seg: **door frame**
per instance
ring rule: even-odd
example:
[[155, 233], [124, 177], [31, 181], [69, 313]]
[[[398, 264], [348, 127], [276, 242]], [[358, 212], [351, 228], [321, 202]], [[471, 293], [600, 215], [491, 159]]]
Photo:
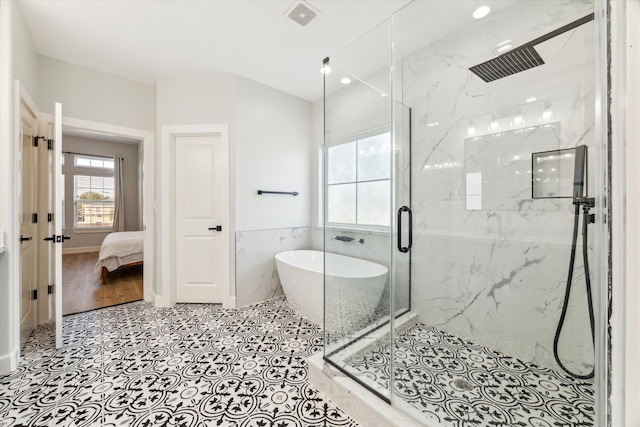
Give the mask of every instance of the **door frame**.
[[[155, 261], [155, 208], [156, 204], [155, 197], [155, 136], [154, 132], [131, 128], [99, 122], [91, 121], [63, 116], [62, 121], [63, 131], [71, 129], [75, 130], [140, 140], [139, 145], [143, 154], [142, 197], [142, 227], [144, 231], [144, 248], [143, 271], [144, 282], [143, 289], [143, 299], [148, 302], [154, 302], [156, 298], [153, 287], [156, 276]], [[53, 114], [41, 114], [48, 121], [53, 122]]]
[[[176, 197], [175, 182], [175, 164], [174, 155], [176, 147], [176, 137], [183, 136], [219, 136], [227, 155], [226, 165], [230, 165], [229, 158], [229, 126], [225, 124], [211, 124], [207, 125], [170, 125], [161, 127], [160, 178], [160, 187], [162, 191], [160, 203], [161, 240], [159, 247], [161, 266], [161, 294], [156, 296], [155, 305], [159, 307], [173, 307], [176, 302], [176, 240], [175, 201]], [[227, 271], [224, 276], [228, 278], [223, 285], [223, 307], [228, 308], [235, 308], [235, 297], [231, 297], [231, 263], [233, 259], [231, 252], [233, 242], [229, 238], [230, 246], [227, 260], [223, 264], [227, 266]], [[221, 221], [230, 226], [224, 227], [222, 233], [227, 233], [231, 237], [234, 227], [230, 220], [231, 204], [229, 185], [222, 188], [223, 207]], [[221, 173], [226, 173], [230, 185], [230, 167]]]

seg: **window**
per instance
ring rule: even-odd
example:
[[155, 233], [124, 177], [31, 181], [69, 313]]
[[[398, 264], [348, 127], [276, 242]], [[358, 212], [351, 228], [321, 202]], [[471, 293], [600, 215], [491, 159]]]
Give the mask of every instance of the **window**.
[[74, 206], [75, 217], [73, 226], [80, 228], [112, 227], [114, 214], [115, 180], [113, 174], [113, 158], [92, 157], [81, 155], [75, 155], [75, 172], [73, 176]]
[[99, 157], [82, 155], [74, 155], [74, 162], [75, 166], [79, 167], [83, 167], [105, 169], [114, 169], [114, 159], [112, 158]]
[[327, 223], [336, 224], [379, 226], [390, 226], [390, 133], [385, 133], [330, 146], [327, 150]]

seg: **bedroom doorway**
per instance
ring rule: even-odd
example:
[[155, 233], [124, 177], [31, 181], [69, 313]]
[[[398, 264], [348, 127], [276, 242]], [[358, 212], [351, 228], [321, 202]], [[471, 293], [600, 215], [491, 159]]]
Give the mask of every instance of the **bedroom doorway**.
[[[63, 315], [71, 314], [141, 300], [154, 302], [153, 281], [153, 255], [154, 251], [153, 224], [154, 134], [150, 132], [72, 118], [63, 118], [63, 170], [64, 228], [72, 238], [63, 245]], [[117, 235], [135, 234], [138, 241], [135, 245], [128, 245], [137, 253], [107, 260], [108, 274], [102, 274], [103, 258], [99, 255], [103, 243], [117, 229], [123, 231]], [[114, 206], [118, 204], [125, 209], [116, 214]], [[117, 226], [119, 215], [124, 219], [124, 225]]]
[[[63, 128], [62, 158], [63, 208], [63, 232], [71, 238], [63, 244], [63, 314], [71, 314], [143, 299], [142, 261], [143, 257], [142, 205], [140, 166], [140, 143], [138, 139]], [[132, 235], [139, 239], [130, 244], [113, 246], [114, 237]], [[103, 270], [104, 261], [110, 262]]]

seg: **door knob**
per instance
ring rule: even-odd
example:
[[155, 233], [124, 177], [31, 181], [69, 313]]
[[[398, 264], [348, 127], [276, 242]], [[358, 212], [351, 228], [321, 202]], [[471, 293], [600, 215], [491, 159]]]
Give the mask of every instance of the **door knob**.
[[215, 227], [209, 227], [208, 230], [213, 231], [222, 231], [222, 227], [223, 226], [219, 225]]
[[32, 240], [32, 237], [23, 237], [21, 234], [19, 241], [20, 239], [20, 243], [25, 242], [23, 241], [28, 241]]

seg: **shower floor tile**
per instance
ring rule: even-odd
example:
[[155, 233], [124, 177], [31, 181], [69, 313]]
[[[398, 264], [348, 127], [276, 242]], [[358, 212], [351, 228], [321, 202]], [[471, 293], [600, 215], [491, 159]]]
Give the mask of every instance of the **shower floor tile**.
[[[590, 426], [594, 424], [595, 408], [593, 383], [589, 381], [581, 380], [501, 354], [488, 348], [471, 343], [432, 327], [416, 322], [406, 328], [397, 338], [395, 351], [394, 392], [422, 416], [446, 426], [532, 426], [536, 427], [567, 426]], [[370, 345], [346, 358], [343, 363], [348, 370], [386, 387], [390, 378], [388, 337]]]
[[172, 308], [155, 308], [146, 302], [137, 302], [64, 317], [64, 348], [54, 349], [54, 329], [48, 324], [35, 330], [23, 348], [21, 363], [15, 372], [0, 377], [0, 427], [27, 426], [174, 426], [283, 427], [334, 426], [357, 427], [357, 423], [328, 398], [308, 383], [307, 358], [322, 349], [322, 330], [317, 326], [296, 315], [283, 298], [276, 298], [259, 304], [234, 310], [211, 304], [179, 304]]

